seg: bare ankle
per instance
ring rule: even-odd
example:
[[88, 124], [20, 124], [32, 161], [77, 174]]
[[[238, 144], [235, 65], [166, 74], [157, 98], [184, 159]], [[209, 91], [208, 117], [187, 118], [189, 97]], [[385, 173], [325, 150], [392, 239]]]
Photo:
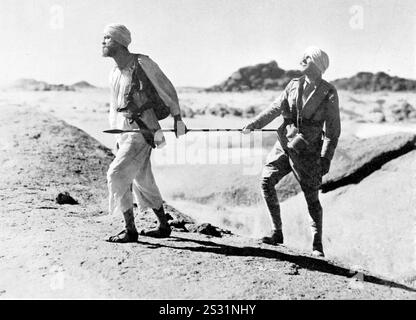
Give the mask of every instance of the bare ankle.
[[128, 232], [137, 233], [137, 230], [135, 225], [133, 208], [132, 208], [123, 213], [125, 224], [126, 229]]
[[153, 210], [156, 216], [159, 223], [159, 228], [169, 228], [168, 219], [166, 215], [164, 210], [163, 205], [158, 209], [153, 208]]

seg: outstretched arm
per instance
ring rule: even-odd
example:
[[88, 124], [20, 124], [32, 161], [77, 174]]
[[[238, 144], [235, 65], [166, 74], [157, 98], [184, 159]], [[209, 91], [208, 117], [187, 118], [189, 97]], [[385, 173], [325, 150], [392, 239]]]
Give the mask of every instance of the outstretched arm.
[[242, 130], [246, 132], [257, 129], [261, 129], [272, 121], [281, 114], [284, 108], [289, 108], [288, 101], [288, 93], [291, 86], [290, 82], [285, 89], [276, 100], [271, 103], [271, 105], [264, 110], [258, 115], [248, 124]]

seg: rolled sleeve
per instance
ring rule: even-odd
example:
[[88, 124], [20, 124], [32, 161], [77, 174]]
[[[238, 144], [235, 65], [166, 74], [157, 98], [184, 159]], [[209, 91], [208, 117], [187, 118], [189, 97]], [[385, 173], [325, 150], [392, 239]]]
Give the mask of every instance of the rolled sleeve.
[[321, 153], [321, 156], [328, 159], [332, 161], [341, 131], [340, 115], [338, 95], [335, 88], [329, 97], [328, 102], [326, 113], [325, 128], [324, 140]]

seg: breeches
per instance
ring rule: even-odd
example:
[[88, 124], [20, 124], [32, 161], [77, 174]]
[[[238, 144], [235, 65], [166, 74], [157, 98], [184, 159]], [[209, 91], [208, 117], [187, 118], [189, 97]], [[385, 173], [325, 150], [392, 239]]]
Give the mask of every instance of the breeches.
[[301, 186], [302, 190], [305, 194], [312, 193], [319, 190], [322, 182], [322, 176], [319, 155], [301, 156], [298, 155], [294, 152], [289, 150], [289, 155], [279, 149], [275, 148], [269, 155], [266, 163], [263, 169], [262, 175], [263, 179], [267, 179], [270, 183], [275, 185], [286, 175], [292, 171], [295, 177]]
[[322, 208], [319, 201], [319, 189], [322, 180], [321, 169], [319, 162], [319, 157], [301, 158], [295, 154], [290, 153], [290, 157], [285, 153], [276, 149], [274, 154], [269, 155], [268, 160], [263, 169], [261, 186], [264, 199], [269, 210], [274, 228], [278, 230], [282, 230], [282, 224], [280, 214], [280, 207], [275, 188], [276, 184], [285, 176], [292, 171], [295, 177], [298, 181], [305, 195], [305, 199], [307, 203], [311, 221], [310, 219], [314, 240], [314, 247], [321, 247], [322, 223]]
[[109, 214], [121, 214], [133, 207], [133, 201], [137, 203], [140, 209], [144, 210], [148, 208], [161, 208], [163, 201], [160, 192], [156, 184], [151, 168], [150, 157], [152, 149], [146, 142], [141, 134], [123, 134], [118, 140], [118, 148], [115, 159], [111, 163], [107, 173], [107, 182], [109, 194]]

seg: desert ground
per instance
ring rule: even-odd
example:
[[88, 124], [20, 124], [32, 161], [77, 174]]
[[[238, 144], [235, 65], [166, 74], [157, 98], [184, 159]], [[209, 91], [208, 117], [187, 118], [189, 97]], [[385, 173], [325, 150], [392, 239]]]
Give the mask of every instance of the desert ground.
[[[324, 243], [327, 259], [314, 259], [308, 255], [310, 239], [306, 206], [293, 177], [289, 176], [278, 185], [278, 192], [282, 200], [285, 246], [273, 247], [260, 244], [257, 239], [270, 231], [270, 223], [259, 192], [259, 178], [262, 164], [275, 139], [274, 133], [244, 137], [237, 133], [221, 133], [188, 134], [178, 140], [166, 132], [167, 147], [153, 151], [154, 172], [170, 214], [179, 219], [187, 218], [190, 225], [209, 223], [223, 230], [219, 237], [177, 229], [169, 239], [159, 240], [142, 237], [137, 244], [115, 245], [103, 241], [122, 227], [121, 217], [107, 216], [105, 174], [112, 157], [115, 137], [101, 132], [108, 128], [109, 92], [102, 88], [72, 92], [4, 90], [0, 96], [1, 120], [1, 203], [0, 298], [161, 298], [177, 298], [324, 299], [363, 298], [376, 299], [399, 298], [414, 299], [416, 286], [415, 213], [416, 153], [415, 149], [416, 123], [411, 121], [393, 121], [387, 111], [393, 105], [406, 101], [416, 107], [416, 93], [361, 93], [339, 92], [343, 131], [336, 156], [324, 183], [325, 189], [321, 195], [324, 212]], [[208, 93], [190, 89], [179, 91], [180, 102], [187, 114], [184, 120], [189, 128], [241, 128], [255, 112], [267, 106], [279, 93], [270, 91], [238, 93]], [[57, 193], [68, 191], [78, 201], [78, 205], [58, 205], [55, 200]], [[138, 225], [154, 224], [151, 214], [136, 212]], [[174, 121], [165, 119], [161, 127], [171, 128]], [[385, 120], [380, 121], [380, 110], [385, 110]], [[269, 124], [268, 128], [277, 128], [278, 120]]]

